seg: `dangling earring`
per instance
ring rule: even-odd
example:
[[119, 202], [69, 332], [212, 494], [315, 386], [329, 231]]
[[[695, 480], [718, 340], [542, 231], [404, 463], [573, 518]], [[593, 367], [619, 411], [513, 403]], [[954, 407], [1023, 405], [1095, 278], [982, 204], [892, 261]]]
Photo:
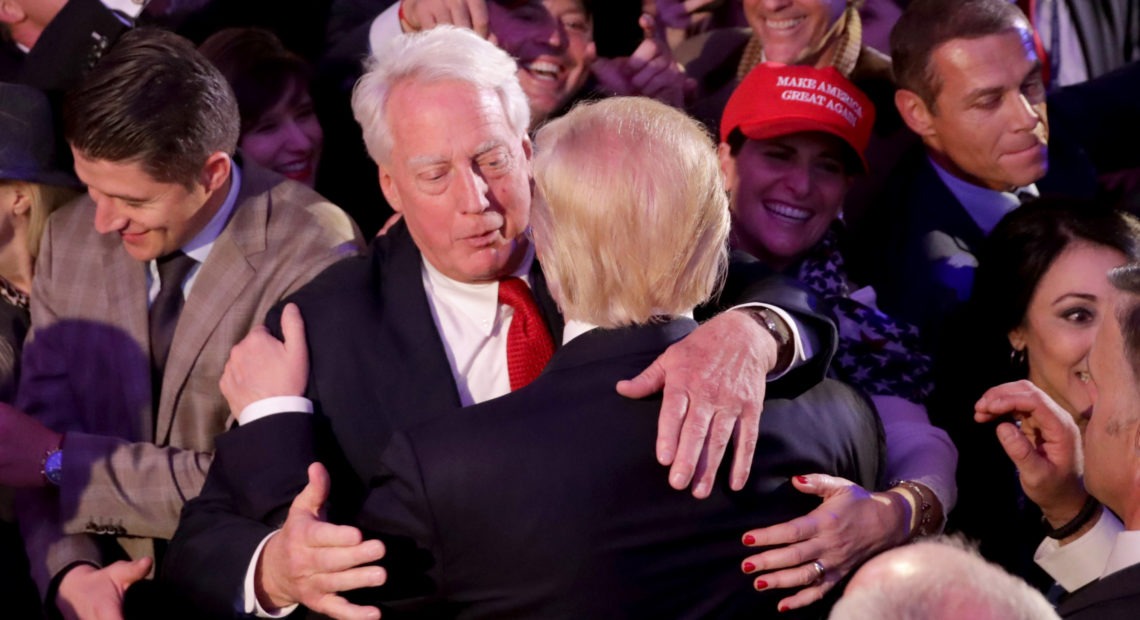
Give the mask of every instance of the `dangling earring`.
[[1022, 372], [1027, 371], [1027, 349], [1025, 348], [1020, 349], [1012, 348], [1010, 355], [1010, 363], [1012, 368], [1017, 371]]

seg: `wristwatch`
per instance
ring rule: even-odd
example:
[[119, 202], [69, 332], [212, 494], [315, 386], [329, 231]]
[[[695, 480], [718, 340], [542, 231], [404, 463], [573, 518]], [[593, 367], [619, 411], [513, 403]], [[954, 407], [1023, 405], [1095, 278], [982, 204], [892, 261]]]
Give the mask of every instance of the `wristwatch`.
[[46, 481], [55, 486], [60, 486], [62, 478], [62, 463], [63, 453], [62, 448], [56, 448], [47, 451], [43, 460], [41, 473]]
[[781, 317], [769, 308], [762, 308], [750, 307], [745, 310], [753, 319], [772, 335], [778, 346], [777, 359], [773, 372], [779, 372], [785, 370], [791, 363], [795, 353], [795, 349], [792, 332]]

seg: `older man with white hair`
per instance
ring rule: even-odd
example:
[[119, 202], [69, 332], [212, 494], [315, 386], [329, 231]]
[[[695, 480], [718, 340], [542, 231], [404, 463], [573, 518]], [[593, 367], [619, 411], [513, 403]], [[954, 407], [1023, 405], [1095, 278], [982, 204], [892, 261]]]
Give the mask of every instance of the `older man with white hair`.
[[978, 552], [953, 537], [923, 541], [889, 550], [870, 560], [853, 576], [844, 594], [829, 616], [830, 620], [955, 620], [963, 618], [974, 620], [1057, 620], [1058, 616], [1045, 598], [1024, 581], [982, 558]]
[[[443, 26], [417, 35], [399, 36], [355, 87], [353, 106], [379, 170], [380, 188], [404, 221], [373, 243], [371, 258], [345, 262], [325, 272], [278, 314], [283, 343], [258, 329], [233, 352], [222, 388], [242, 425], [220, 440], [221, 456], [200, 499], [187, 510], [167, 558], [168, 575], [216, 611], [269, 613], [299, 603], [335, 616], [372, 617], [372, 611], [351, 605], [335, 593], [383, 581], [383, 571], [367, 564], [384, 552], [376, 541], [361, 543], [359, 531], [316, 520], [327, 495], [330, 521], [350, 521], [379, 466], [378, 457], [393, 432], [517, 389], [537, 376], [562, 338], [562, 319], [548, 293], [528, 238], [532, 180], [528, 106], [511, 57], [471, 32]], [[801, 340], [788, 314], [771, 306], [723, 313], [665, 352], [647, 371], [620, 387], [624, 396], [644, 397], [665, 387], [657, 446], [658, 461], [673, 465], [668, 483], [680, 490], [694, 480], [694, 495], [707, 496], [730, 436], [736, 445], [730, 485], [741, 489], [752, 463], [766, 376], [789, 365]], [[787, 296], [806, 328], [817, 325], [817, 355], [804, 366], [819, 371], [787, 375], [801, 391], [821, 380], [834, 330], [791, 290]], [[307, 487], [306, 466], [315, 460], [327, 464], [333, 486], [315, 469]], [[284, 453], [289, 465], [268, 467]]]

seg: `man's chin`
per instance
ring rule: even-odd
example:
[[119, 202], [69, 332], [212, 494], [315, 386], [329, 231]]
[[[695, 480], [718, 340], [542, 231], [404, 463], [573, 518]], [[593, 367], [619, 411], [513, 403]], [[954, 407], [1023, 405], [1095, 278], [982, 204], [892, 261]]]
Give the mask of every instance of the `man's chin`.
[[128, 239], [124, 237], [122, 243], [124, 251], [132, 258], [141, 262], [147, 262], [154, 260], [163, 255], [160, 249], [156, 249], [140, 239], [136, 241]]
[[496, 280], [513, 274], [522, 262], [526, 254], [526, 245], [513, 240], [509, 240], [483, 249], [471, 257], [472, 274], [480, 280]]

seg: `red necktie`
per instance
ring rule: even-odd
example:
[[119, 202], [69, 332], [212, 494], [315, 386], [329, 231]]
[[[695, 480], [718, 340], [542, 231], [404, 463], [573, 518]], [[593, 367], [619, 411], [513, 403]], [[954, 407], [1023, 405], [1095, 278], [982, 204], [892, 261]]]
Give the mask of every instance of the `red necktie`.
[[507, 358], [511, 389], [513, 391], [527, 385], [539, 375], [553, 354], [554, 346], [552, 338], [540, 314], [530, 289], [520, 278], [509, 277], [499, 280], [498, 302], [513, 307], [514, 313], [508, 333], [507, 350]]

